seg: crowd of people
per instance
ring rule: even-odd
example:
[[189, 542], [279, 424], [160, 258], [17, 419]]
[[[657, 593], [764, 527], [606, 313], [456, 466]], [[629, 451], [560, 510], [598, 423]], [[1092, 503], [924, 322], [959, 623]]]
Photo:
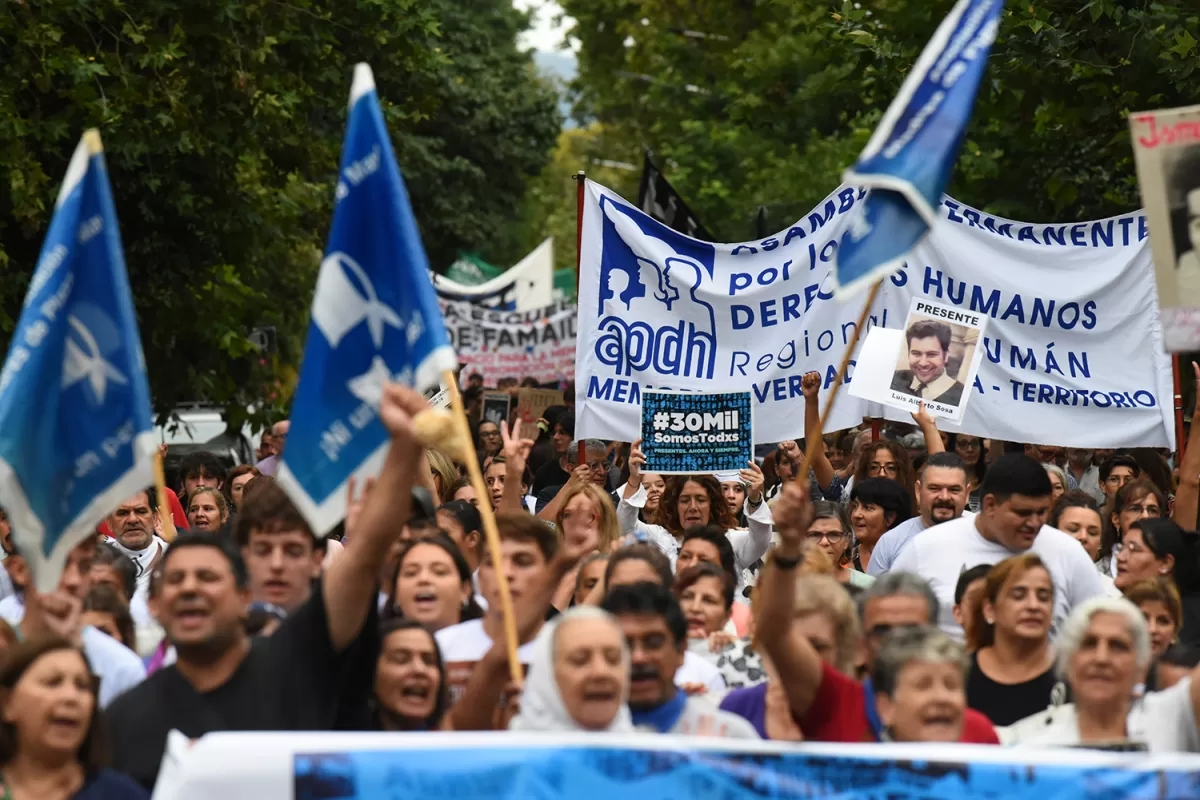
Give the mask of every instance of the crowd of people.
[[[1194, 532], [1200, 493], [1200, 430], [1180, 462], [1160, 450], [1099, 451], [944, 434], [922, 409], [910, 425], [878, 422], [824, 436], [820, 428], [819, 377], [805, 375], [805, 439], [774, 445], [734, 476], [651, 474], [639, 442], [577, 441], [572, 393], [532, 425], [481, 418], [482, 378], [471, 374], [463, 387], [487, 493], [480, 495], [447, 453], [420, 445], [412, 422], [428, 401], [400, 385], [386, 387], [379, 412], [392, 442], [380, 475], [348, 490], [346, 520], [327, 536], [317, 536], [273, 477], [289, 431], [285, 420], [267, 432], [256, 464], [228, 465], [209, 452], [188, 454], [162, 514], [152, 488], [122, 501], [96, 533], [71, 550], [55, 591], [38, 593], [5, 519], [0, 522], [0, 645], [7, 650], [0, 665], [0, 798], [144, 797], [157, 780], [169, 730], [194, 739], [215, 731], [643, 731], [698, 736], [832, 742], [966, 742], [1001, 745], [1200, 751], [1200, 540]], [[523, 681], [511, 680], [499, 568], [511, 595]], [[495, 511], [500, 552], [489, 550], [479, 506]]]

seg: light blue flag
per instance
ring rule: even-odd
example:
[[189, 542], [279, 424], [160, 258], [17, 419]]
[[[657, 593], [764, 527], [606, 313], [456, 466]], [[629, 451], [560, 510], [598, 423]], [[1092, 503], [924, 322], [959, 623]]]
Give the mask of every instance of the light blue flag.
[[154, 448], [149, 388], [121, 242], [99, 134], [92, 129], [83, 135], [69, 164], [50, 225], [0, 377], [0, 502], [8, 511], [17, 547], [31, 565], [39, 591], [53, 591], [70, 550], [89, 535], [123, 500], [153, 483], [152, 459]]
[[346, 484], [351, 477], [361, 478], [379, 473], [390, 439], [377, 414], [384, 382], [395, 381], [423, 390], [437, 386], [441, 373], [457, 366], [429, 275], [429, 268], [405, 186], [394, 156], [369, 67], [360, 63], [355, 70], [333, 221], [326, 254], [319, 271], [301, 376], [291, 411], [288, 443], [275, 476], [319, 536], [345, 518]]
[[838, 248], [834, 273], [840, 298], [865, 288], [901, 268], [907, 255], [927, 234], [937, 218], [937, 209], [959, 152], [991, 46], [996, 36], [1004, 0], [960, 0], [937, 30], [853, 168], [844, 173], [845, 182], [872, 190], [855, 215]]

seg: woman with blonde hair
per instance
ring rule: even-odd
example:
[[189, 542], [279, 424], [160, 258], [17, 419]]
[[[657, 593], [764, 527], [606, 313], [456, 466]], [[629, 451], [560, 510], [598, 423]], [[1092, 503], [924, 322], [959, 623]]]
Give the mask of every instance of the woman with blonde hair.
[[1176, 643], [1183, 621], [1183, 613], [1180, 595], [1173, 582], [1162, 577], [1135, 582], [1124, 591], [1124, 597], [1140, 609], [1146, 619], [1151, 647], [1152, 663], [1145, 680], [1145, 691], [1153, 691], [1163, 687], [1158, 678], [1158, 661], [1172, 644]]
[[[798, 580], [792, 630], [807, 639], [823, 660], [846, 675], [854, 676], [860, 650], [860, 623], [856, 607], [847, 590], [833, 575], [834, 567], [824, 552], [816, 547], [807, 547], [803, 564], [797, 569]], [[721, 709], [741, 716], [751, 723], [762, 738], [789, 741], [803, 741], [803, 734], [793, 717], [785, 690], [766, 658], [754, 652], [748, 641], [741, 659], [752, 657], [761, 663], [761, 681], [732, 689], [721, 703]], [[756, 592], [751, 607], [757, 606], [758, 598]]]
[[562, 491], [562, 504], [555, 519], [560, 535], [568, 536], [568, 531], [575, 526], [590, 526], [596, 531], [599, 552], [609, 553], [613, 550], [620, 535], [616, 513], [610, 495], [597, 485], [589, 482], [571, 482]]
[[968, 648], [971, 652], [967, 689], [968, 706], [984, 714], [997, 726], [1008, 725], [1051, 706], [1057, 682], [1054, 672], [1054, 653], [1049, 640], [1054, 600], [1054, 585], [1050, 573], [1039, 556], [1032, 552], [1004, 560], [990, 569], [976, 610]]
[[187, 512], [189, 525], [192, 530], [205, 531], [211, 533], [217, 533], [227, 524], [229, 517], [229, 510], [225, 496], [219, 489], [207, 487], [199, 487], [191, 493]]
[[437, 491], [437, 505], [442, 505], [454, 499], [453, 494], [454, 489], [459, 479], [459, 472], [449, 457], [440, 450], [431, 447], [425, 449], [425, 455], [432, 474], [435, 487]]

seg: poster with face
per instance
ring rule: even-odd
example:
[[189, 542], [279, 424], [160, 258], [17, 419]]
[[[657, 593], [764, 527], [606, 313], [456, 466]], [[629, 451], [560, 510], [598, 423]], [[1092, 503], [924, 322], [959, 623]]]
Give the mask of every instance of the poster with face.
[[1200, 106], [1185, 108], [1133, 114], [1130, 118], [1131, 134], [1137, 166], [1137, 172], [1155, 266], [1155, 276], [1166, 351], [1192, 350], [1200, 347]]
[[915, 413], [923, 402], [928, 415], [959, 422], [966, 408], [984, 351], [982, 344], [988, 316], [969, 310], [920, 298], [913, 298], [903, 330], [871, 327], [862, 346], [849, 389], [849, 394]]

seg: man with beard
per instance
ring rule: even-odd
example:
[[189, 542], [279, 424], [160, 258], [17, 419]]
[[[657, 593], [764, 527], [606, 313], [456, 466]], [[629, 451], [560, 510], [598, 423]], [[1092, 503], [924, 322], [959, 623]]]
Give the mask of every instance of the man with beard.
[[916, 486], [920, 514], [904, 522], [884, 534], [879, 540], [872, 554], [867, 571], [869, 575], [877, 576], [889, 571], [894, 561], [906, 544], [915, 536], [928, 528], [963, 516], [968, 500], [968, 486], [964, 461], [953, 452], [940, 452], [928, 457], [919, 474]]
[[350, 718], [351, 713], [365, 711], [371, 681], [356, 680], [377, 645], [376, 578], [400, 525], [410, 517], [413, 488], [425, 457], [414, 433], [413, 416], [429, 406], [420, 394], [395, 384], [385, 386], [378, 417], [390, 434], [391, 444], [380, 475], [356, 523], [354, 536], [323, 576], [310, 599], [293, 612], [270, 637], [249, 638], [243, 625], [252, 600], [248, 574], [241, 554], [228, 539], [205, 533], [186, 533], [173, 542], [163, 560], [152, 606], [178, 656], [176, 662], [159, 670], [117, 700], [107, 713], [115, 767], [150, 789], [156, 782], [168, 732], [175, 728], [191, 739], [216, 731], [328, 730], [367, 722]]
[[676, 671], [682, 666], [687, 646], [687, 623], [677, 600], [664, 586], [647, 582], [613, 588], [605, 598], [602, 608], [617, 617], [627, 640], [631, 656], [631, 679], [629, 704], [634, 724], [639, 730], [685, 735], [759, 739], [757, 732], [745, 719], [721, 710], [707, 700], [689, 695], [675, 685]]

